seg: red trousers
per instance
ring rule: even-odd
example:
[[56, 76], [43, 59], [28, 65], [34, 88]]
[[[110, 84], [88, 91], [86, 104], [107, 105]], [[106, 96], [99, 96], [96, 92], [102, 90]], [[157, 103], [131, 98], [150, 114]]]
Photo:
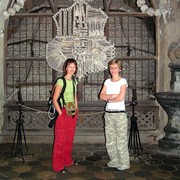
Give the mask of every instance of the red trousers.
[[58, 117], [55, 124], [54, 133], [54, 141], [52, 159], [52, 166], [54, 171], [58, 172], [66, 167], [67, 167], [73, 164], [74, 162], [72, 158], [72, 151], [74, 136], [76, 127], [76, 123], [78, 118], [78, 114], [77, 113], [73, 119], [71, 116], [66, 115], [66, 111], [64, 108], [62, 111], [62, 114], [59, 116]]

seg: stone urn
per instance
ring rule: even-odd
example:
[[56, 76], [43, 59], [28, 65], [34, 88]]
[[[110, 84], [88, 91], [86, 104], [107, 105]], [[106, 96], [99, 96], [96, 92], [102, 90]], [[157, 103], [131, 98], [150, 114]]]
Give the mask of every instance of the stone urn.
[[[179, 59], [174, 61], [174, 60], [168, 65], [171, 70], [171, 71], [170, 92], [159, 92], [155, 94], [155, 96], [158, 102], [166, 112], [168, 116], [168, 120], [167, 124], [164, 129], [165, 135], [163, 138], [158, 141], [158, 145], [161, 150], [166, 152], [167, 153], [179, 156], [180, 158], [180, 64], [179, 57], [176, 57]], [[180, 48], [176, 48], [176, 54], [178, 49]], [[171, 47], [170, 45], [170, 49], [172, 49]], [[174, 42], [173, 45], [174, 47]], [[172, 56], [172, 51], [171, 54]]]

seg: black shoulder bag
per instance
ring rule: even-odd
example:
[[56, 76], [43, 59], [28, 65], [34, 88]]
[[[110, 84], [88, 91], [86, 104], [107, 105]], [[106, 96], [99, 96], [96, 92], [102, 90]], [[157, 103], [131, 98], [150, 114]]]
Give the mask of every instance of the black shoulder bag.
[[[58, 79], [62, 79], [63, 81], [63, 85], [62, 90], [58, 99], [59, 104], [61, 109], [63, 109], [61, 108], [65, 105], [64, 96], [63, 98], [64, 94], [64, 93], [66, 86], [66, 81], [64, 77], [64, 76], [58, 78], [57, 79], [52, 88], [50, 92], [50, 96], [48, 102], [48, 116], [50, 120], [50, 122], [48, 126], [50, 128], [52, 128], [55, 123], [56, 120], [58, 116], [58, 113], [55, 108], [53, 104], [53, 97], [55, 89], [55, 86], [58, 80]], [[63, 105], [60, 104], [60, 99], [62, 98]]]

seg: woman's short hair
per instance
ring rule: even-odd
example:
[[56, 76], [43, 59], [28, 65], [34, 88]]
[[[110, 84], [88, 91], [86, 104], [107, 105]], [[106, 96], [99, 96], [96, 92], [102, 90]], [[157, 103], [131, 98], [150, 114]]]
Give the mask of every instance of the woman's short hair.
[[78, 69], [77, 62], [75, 59], [71, 58], [67, 59], [64, 63], [63, 70], [64, 76], [66, 73], [66, 69], [68, 65], [72, 63], [76, 66], [76, 70], [74, 74], [76, 74]]
[[110, 65], [115, 64], [117, 64], [120, 70], [122, 68], [121, 65], [122, 67], [121, 61], [117, 59], [113, 59], [108, 62], [108, 67], [109, 69]]

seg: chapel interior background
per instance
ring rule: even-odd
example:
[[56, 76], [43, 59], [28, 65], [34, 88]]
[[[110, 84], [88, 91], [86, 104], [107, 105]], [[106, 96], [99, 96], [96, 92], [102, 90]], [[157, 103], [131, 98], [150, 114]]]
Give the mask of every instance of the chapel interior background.
[[[28, 130], [48, 130], [47, 102], [52, 83], [60, 74], [52, 70], [47, 63], [46, 58], [46, 45], [56, 34], [56, 27], [52, 18], [53, 14], [60, 8], [66, 8], [72, 6], [73, 0], [68, 0], [54, 1], [54, 4], [47, 0], [27, 0], [23, 8], [17, 13], [9, 18], [5, 40], [7, 46], [5, 50], [6, 58], [5, 70], [6, 74], [6, 97], [5, 114], [4, 131], [14, 130], [15, 126], [15, 122], [19, 117], [17, 103], [18, 99], [17, 94], [20, 86], [24, 104], [23, 111], [25, 128]], [[132, 88], [135, 88], [137, 93], [137, 105], [135, 111], [138, 121], [139, 129], [143, 131], [150, 130], [155, 130], [157, 127], [158, 113], [159, 107], [155, 105], [155, 99], [153, 95], [156, 91], [156, 66], [157, 62], [156, 55], [156, 23], [155, 18], [141, 13], [134, 0], [113, 0], [108, 8], [105, 0], [94, 0], [88, 4], [95, 8], [101, 8], [108, 16], [108, 20], [105, 29], [105, 35], [109, 41], [113, 43], [116, 49], [115, 53], [115, 57], [122, 61], [123, 65], [122, 76], [126, 78], [129, 86], [126, 97], [127, 112], [129, 119], [132, 113], [130, 103], [132, 99]], [[78, 95], [80, 110], [80, 114], [77, 129], [82, 130], [103, 129], [103, 122], [102, 115], [104, 103], [97, 98], [103, 82], [108, 76], [107, 70], [97, 73], [89, 74], [79, 82]]]

